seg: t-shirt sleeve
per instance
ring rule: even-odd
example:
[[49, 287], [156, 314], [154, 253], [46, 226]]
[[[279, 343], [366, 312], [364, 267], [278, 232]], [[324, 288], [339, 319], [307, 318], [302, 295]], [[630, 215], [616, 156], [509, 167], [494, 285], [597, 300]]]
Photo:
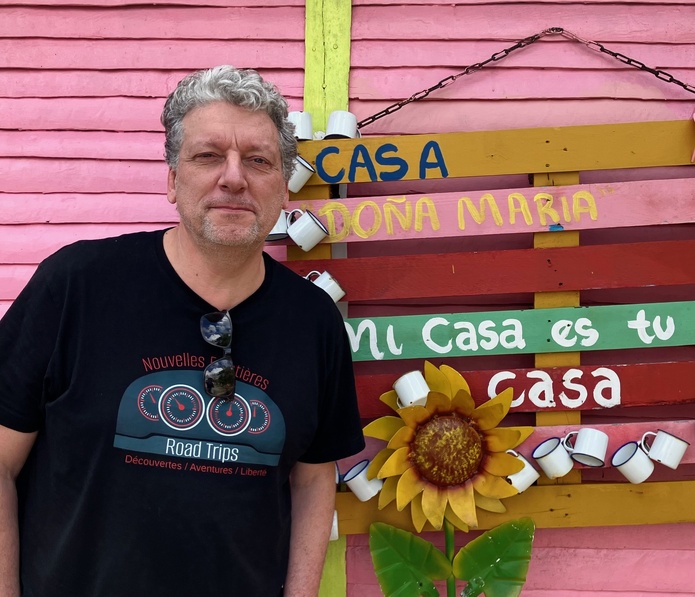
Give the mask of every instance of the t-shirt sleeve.
[[0, 321], [0, 424], [20, 432], [30, 432], [38, 430], [41, 426], [43, 405], [47, 388], [51, 384], [47, 378], [47, 372], [55, 347], [62, 314], [55, 296], [55, 290], [52, 286], [51, 264], [43, 262]]
[[325, 389], [319, 405], [319, 423], [313, 442], [300, 460], [307, 463], [316, 463], [329, 462], [350, 456], [361, 451], [365, 444], [361, 424], [356, 393], [351, 351], [343, 320], [337, 308], [335, 314], [333, 341], [328, 344]]

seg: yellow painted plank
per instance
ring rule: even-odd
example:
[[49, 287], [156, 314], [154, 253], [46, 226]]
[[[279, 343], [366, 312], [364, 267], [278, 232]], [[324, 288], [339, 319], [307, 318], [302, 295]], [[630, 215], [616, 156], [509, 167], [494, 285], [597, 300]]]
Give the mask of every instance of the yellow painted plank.
[[[433, 135], [411, 135], [305, 142], [302, 147], [302, 155], [314, 164], [318, 153], [330, 145], [340, 150], [325, 156], [323, 161], [326, 171], [335, 177], [343, 168], [344, 174], [338, 182], [348, 182], [351, 159], [356, 145], [362, 145], [375, 163], [376, 171], [393, 171], [394, 167], [380, 167], [376, 160], [376, 149], [387, 143], [393, 144], [397, 150], [388, 157], [395, 155], [406, 160], [408, 169], [402, 180], [418, 179], [420, 158], [424, 154], [432, 160], [431, 148], [425, 151], [427, 144], [433, 142], [438, 145], [447, 167], [449, 178], [471, 176], [540, 173], [548, 174], [566, 172], [659, 166], [690, 165], [695, 145], [695, 121], [686, 120], [563, 127], [456, 133]], [[370, 180], [367, 168], [358, 167], [353, 182], [364, 182]], [[439, 168], [428, 168], [427, 178], [441, 177]], [[308, 184], [322, 184], [317, 176]]]
[[[505, 521], [527, 516], [531, 516], [538, 528], [554, 528], [656, 524], [695, 522], [695, 481], [645, 483], [637, 485], [626, 483], [533, 486], [520, 495], [503, 500], [508, 512], [502, 514], [496, 514], [477, 509], [480, 529], [489, 529]], [[413, 531], [409, 507], [398, 513], [394, 503], [379, 511], [376, 497], [367, 502], [361, 502], [350, 492], [337, 494], [340, 534], [356, 534], [367, 533], [371, 522], [380, 521]], [[424, 530], [433, 530], [427, 525]]]

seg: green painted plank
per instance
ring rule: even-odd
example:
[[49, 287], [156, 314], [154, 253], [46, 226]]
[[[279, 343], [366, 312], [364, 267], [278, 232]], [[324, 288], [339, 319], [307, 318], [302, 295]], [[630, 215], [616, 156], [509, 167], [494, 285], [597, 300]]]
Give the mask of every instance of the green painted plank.
[[342, 535], [337, 540], [329, 541], [326, 559], [320, 586], [319, 597], [336, 597], [345, 596], [347, 591], [346, 582], [346, 536]]
[[695, 301], [660, 303], [465, 313], [457, 313], [365, 318], [349, 318], [345, 322], [352, 348], [354, 361], [393, 360], [417, 358], [434, 358], [481, 355], [547, 353], [695, 345]]

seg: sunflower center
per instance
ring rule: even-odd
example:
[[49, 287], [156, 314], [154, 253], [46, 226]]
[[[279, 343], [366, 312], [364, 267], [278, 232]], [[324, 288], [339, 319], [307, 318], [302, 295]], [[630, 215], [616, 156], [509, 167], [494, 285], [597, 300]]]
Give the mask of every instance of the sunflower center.
[[411, 444], [411, 461], [423, 478], [436, 485], [442, 487], [462, 484], [477, 473], [483, 454], [481, 437], [469, 421], [454, 415], [435, 416], [419, 427]]

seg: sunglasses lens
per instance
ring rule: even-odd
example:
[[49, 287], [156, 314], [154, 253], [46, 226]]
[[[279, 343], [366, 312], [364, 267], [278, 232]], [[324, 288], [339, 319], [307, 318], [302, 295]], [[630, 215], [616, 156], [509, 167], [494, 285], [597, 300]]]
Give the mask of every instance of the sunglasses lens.
[[223, 348], [228, 348], [231, 344], [232, 324], [230, 316], [227, 312], [216, 312], [205, 315], [201, 317], [200, 326], [202, 337], [211, 345]]
[[204, 372], [204, 383], [206, 392], [211, 396], [216, 397], [228, 397], [233, 396], [235, 391], [236, 379], [234, 365], [230, 357], [223, 357], [208, 365]]

